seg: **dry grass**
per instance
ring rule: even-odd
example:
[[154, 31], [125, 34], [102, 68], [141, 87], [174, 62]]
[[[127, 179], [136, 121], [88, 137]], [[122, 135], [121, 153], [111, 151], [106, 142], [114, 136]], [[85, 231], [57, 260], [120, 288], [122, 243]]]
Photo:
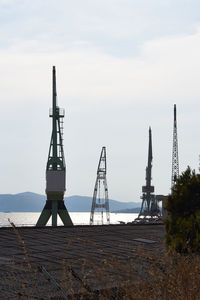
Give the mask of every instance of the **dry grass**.
[[[89, 258], [77, 260], [70, 264], [64, 259], [62, 263], [62, 269], [59, 275], [49, 274], [47, 269], [42, 266], [33, 266], [29, 257], [28, 250], [23, 240], [14, 224], [11, 224], [24, 251], [24, 260], [20, 266], [15, 264], [14, 259], [12, 262], [12, 271], [7, 274], [2, 274], [2, 279], [10, 295], [7, 299], [55, 299], [98, 299], [102, 300], [107, 299], [160, 300], [200, 300], [200, 256], [192, 254], [186, 256], [174, 254], [167, 254], [163, 255], [150, 251], [147, 252], [140, 248], [133, 250], [133, 255], [124, 260], [114, 256], [103, 253], [103, 258], [97, 262]], [[96, 252], [103, 251], [96, 248]], [[2, 299], [6, 299], [4, 295]]]

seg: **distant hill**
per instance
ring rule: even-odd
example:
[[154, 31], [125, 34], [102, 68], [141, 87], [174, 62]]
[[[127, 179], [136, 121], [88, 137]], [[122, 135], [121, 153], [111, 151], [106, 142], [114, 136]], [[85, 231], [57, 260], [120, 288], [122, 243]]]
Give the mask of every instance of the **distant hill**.
[[[43, 208], [46, 200], [46, 196], [30, 192], [24, 192], [26, 193], [12, 194], [0, 194], [0, 212], [40, 212]], [[91, 208], [92, 198], [85, 196], [73, 195], [75, 196], [65, 197], [65, 201], [68, 211], [73, 212], [90, 212]], [[112, 212], [129, 209], [134, 209], [141, 205], [137, 202], [121, 202], [114, 200], [109, 200], [110, 210]]]
[[35, 193], [27, 192], [23, 193], [15, 194], [0, 194], [0, 211], [3, 212], [9, 211], [10, 212], [37, 212], [41, 211], [44, 205], [46, 198], [44, 195], [40, 195]]
[[127, 207], [127, 209], [123, 209], [115, 211], [113, 212], [118, 213], [139, 213], [140, 211], [140, 207], [135, 207], [137, 208], [132, 208], [128, 209]]

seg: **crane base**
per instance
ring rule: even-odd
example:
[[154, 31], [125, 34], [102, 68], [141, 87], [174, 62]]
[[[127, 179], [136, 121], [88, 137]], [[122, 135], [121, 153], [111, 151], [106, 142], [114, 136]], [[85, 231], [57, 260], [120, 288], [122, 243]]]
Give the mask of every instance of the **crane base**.
[[47, 200], [44, 208], [42, 211], [40, 216], [36, 224], [36, 227], [42, 227], [46, 225], [50, 217], [52, 216], [52, 226], [55, 227], [57, 226], [57, 215], [59, 215], [65, 227], [66, 226], [73, 226], [73, 223], [65, 205], [63, 200]]

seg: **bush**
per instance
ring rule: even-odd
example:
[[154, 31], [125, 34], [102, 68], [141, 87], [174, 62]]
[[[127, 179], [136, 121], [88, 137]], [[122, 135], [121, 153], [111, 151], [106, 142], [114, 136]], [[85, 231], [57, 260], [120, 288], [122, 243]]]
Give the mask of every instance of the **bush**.
[[168, 212], [168, 216], [165, 222], [166, 236], [166, 244], [169, 250], [176, 251], [181, 253], [194, 252], [200, 252], [200, 174], [196, 174], [194, 170], [192, 171], [189, 166], [182, 174], [178, 179], [175, 185], [173, 186], [171, 194], [169, 195], [165, 204], [165, 208]]

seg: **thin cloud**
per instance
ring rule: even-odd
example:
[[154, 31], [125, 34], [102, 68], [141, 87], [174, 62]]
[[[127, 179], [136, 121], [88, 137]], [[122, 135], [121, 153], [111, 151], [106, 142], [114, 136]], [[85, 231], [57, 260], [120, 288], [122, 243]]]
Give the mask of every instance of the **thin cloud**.
[[[163, 38], [144, 43], [137, 58], [120, 58], [101, 52], [97, 49], [93, 49], [48, 53], [36, 53], [30, 49], [0, 52], [1, 111], [0, 126], [4, 129], [1, 139], [5, 141], [1, 157], [9, 156], [9, 167], [7, 162], [1, 161], [3, 168], [6, 172], [0, 174], [0, 178], [5, 192], [19, 192], [25, 190], [44, 192], [45, 178], [41, 181], [44, 171], [50, 136], [50, 124], [48, 118], [48, 108], [51, 104], [51, 68], [54, 63], [57, 68], [57, 81], [59, 104], [67, 110], [66, 118], [65, 143], [68, 168], [68, 193], [90, 195], [94, 182], [93, 177], [96, 172], [96, 161], [98, 152], [102, 145], [108, 146], [109, 162], [109, 185], [110, 197], [124, 201], [139, 200], [141, 186], [144, 181], [144, 174], [147, 158], [147, 134], [148, 126], [152, 124], [154, 157], [153, 178], [157, 193], [168, 193], [170, 188], [171, 128], [173, 102], [177, 103], [180, 146], [181, 171], [189, 164], [194, 168], [198, 157], [199, 141], [198, 123], [196, 113], [199, 109], [200, 90], [198, 81], [200, 69], [199, 50], [200, 52], [199, 30], [195, 34]], [[20, 164], [20, 176], [12, 172], [13, 168], [18, 169]], [[24, 157], [30, 163], [23, 166]], [[192, 135], [188, 133], [192, 127]], [[123, 172], [119, 173], [120, 168]]]
[[[29, 87], [24, 89], [24, 97], [27, 98], [31, 89], [34, 89], [32, 82], [35, 81], [34, 77], [37, 71], [37, 77], [39, 82], [43, 82], [46, 72], [52, 64], [56, 64], [61, 75], [59, 80], [64, 97], [76, 99], [82, 99], [90, 104], [96, 101], [138, 101], [153, 101], [153, 102], [170, 99], [172, 94], [178, 100], [182, 101], [191, 98], [191, 91], [193, 91], [193, 97], [194, 101], [200, 97], [200, 92], [198, 88], [198, 80], [200, 73], [200, 61], [199, 57], [200, 45], [200, 34], [198, 30], [195, 34], [163, 38], [144, 43], [141, 48], [140, 55], [134, 58], [120, 58], [104, 53], [100, 52], [96, 49], [89, 48], [84, 50], [73, 50], [62, 52], [58, 51], [54, 53], [43, 52], [35, 53], [34, 48], [38, 46], [39, 42], [34, 40], [26, 41], [17, 47], [7, 52], [1, 52], [0, 60], [2, 73], [0, 75], [1, 82], [4, 82], [4, 87], [1, 92], [8, 96], [7, 90], [8, 84], [17, 88], [20, 94], [20, 88], [21, 84], [17, 82], [17, 72], [21, 73], [23, 78], [27, 71], [30, 76]], [[38, 98], [40, 98], [40, 89], [38, 89]], [[31, 76], [31, 69], [33, 73]]]

